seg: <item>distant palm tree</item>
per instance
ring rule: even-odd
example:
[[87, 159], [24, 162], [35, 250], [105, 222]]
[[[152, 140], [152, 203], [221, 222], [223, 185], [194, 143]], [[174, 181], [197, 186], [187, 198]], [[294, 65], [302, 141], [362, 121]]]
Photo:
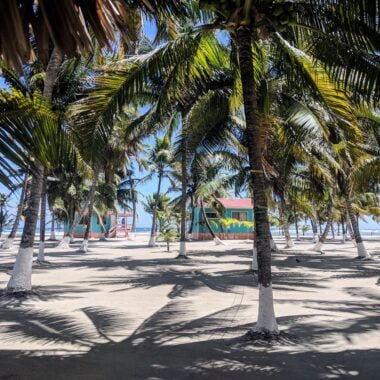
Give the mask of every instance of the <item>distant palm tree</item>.
[[27, 197], [26, 198], [27, 193], [28, 179], [28, 173], [25, 173], [23, 180], [20, 184], [21, 188], [21, 191], [18, 205], [16, 214], [11, 231], [7, 238], [4, 242], [2, 246], [2, 249], [8, 249], [12, 248], [14, 239], [15, 239], [21, 217], [23, 213]]
[[156, 175], [158, 180], [157, 189], [156, 193], [154, 195], [154, 199], [157, 201], [153, 204], [152, 215], [152, 224], [150, 238], [149, 242], [149, 246], [155, 246], [156, 234], [157, 213], [158, 207], [158, 201], [160, 201], [162, 180], [168, 177], [170, 172], [169, 173], [168, 169], [173, 160], [170, 140], [168, 135], [163, 138], [155, 137], [154, 141], [154, 145], [150, 145], [147, 149], [148, 158], [147, 156], [148, 166], [149, 170]]
[[4, 193], [0, 193], [0, 238], [1, 238], [3, 230], [3, 228], [11, 224], [12, 223], [12, 219], [10, 219], [10, 216], [8, 210], [7, 210], [9, 198], [9, 195], [8, 195]]

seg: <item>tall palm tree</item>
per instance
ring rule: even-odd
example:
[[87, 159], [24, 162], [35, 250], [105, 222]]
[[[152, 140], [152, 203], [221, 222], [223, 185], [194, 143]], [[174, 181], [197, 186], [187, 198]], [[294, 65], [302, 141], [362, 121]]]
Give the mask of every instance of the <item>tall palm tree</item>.
[[[178, 5], [176, 1], [165, 1], [161, 2], [144, 0], [131, 5], [123, 1], [113, 4], [106, 2], [92, 6], [83, 4], [79, 5], [70, 1], [63, 4], [22, 1], [18, 4], [11, 2], [1, 3], [0, 19], [5, 16], [8, 20], [0, 20], [1, 28], [0, 33], [2, 37], [7, 36], [0, 45], [0, 53], [4, 58], [8, 65], [22, 71], [21, 64], [31, 56], [31, 33], [34, 38], [41, 62], [48, 62], [44, 84], [43, 95], [47, 102], [51, 100], [54, 83], [57, 77], [59, 65], [63, 55], [74, 56], [78, 51], [85, 52], [93, 51], [93, 45], [90, 38], [89, 28], [101, 46], [109, 46], [109, 41], [117, 39], [116, 34], [120, 31], [126, 43], [131, 42], [131, 35], [137, 36], [136, 29], [140, 29], [141, 23], [135, 22], [137, 17], [141, 21], [141, 15], [135, 6], [151, 13], [158, 9], [161, 14], [167, 13], [171, 10], [178, 10]], [[43, 176], [43, 167], [36, 159], [32, 173], [32, 180], [30, 201], [27, 209], [23, 235], [20, 248], [22, 255], [18, 255], [12, 277], [8, 287], [9, 292], [13, 293], [31, 290], [31, 262], [27, 257], [32, 255], [35, 229], [42, 188]], [[49, 45], [52, 40], [55, 47], [50, 55]], [[12, 44], [8, 44], [9, 38], [13, 40]], [[20, 271], [20, 267], [30, 268]], [[20, 272], [25, 280], [20, 280]]]
[[156, 202], [153, 206], [152, 215], [152, 224], [149, 243], [149, 246], [155, 246], [156, 237], [157, 229], [157, 203], [159, 199], [161, 192], [162, 180], [169, 175], [168, 168], [172, 162], [172, 158], [171, 145], [169, 136], [165, 136], [164, 138], [155, 137], [154, 141], [154, 145], [149, 146], [147, 150], [148, 155], [147, 159], [149, 164], [148, 163], [148, 167], [152, 172], [156, 174], [158, 179], [156, 195]]
[[[31, 281], [32, 263], [34, 238], [42, 187], [44, 168], [37, 155], [33, 164], [31, 189], [28, 206], [26, 213], [24, 227], [19, 250], [13, 270], [12, 275], [7, 287], [7, 291], [11, 293], [15, 293], [27, 291], [31, 289]], [[57, 76], [62, 57], [62, 55], [55, 49], [52, 54], [46, 70], [43, 92], [43, 96], [48, 103], [51, 101], [55, 80]], [[56, 122], [55, 117], [50, 115], [50, 121]], [[8, 120], [5, 112], [3, 117], [6, 123]], [[46, 127], [46, 121], [45, 120], [45, 129], [50, 129]], [[34, 124], [36, 120], [31, 121]], [[36, 128], [33, 131], [35, 134]]]
[[[291, 45], [306, 46], [308, 41], [323, 40], [323, 49], [318, 49], [318, 58], [325, 61], [330, 67], [339, 66], [346, 66], [349, 61], [335, 62], [325, 53], [333, 45], [343, 47], [348, 39], [352, 47], [351, 52], [357, 53], [362, 48], [355, 40], [358, 35], [365, 41], [368, 54], [375, 54], [375, 50], [370, 42], [377, 33], [378, 27], [378, 19], [371, 8], [348, 5], [348, 1], [305, 1], [298, 3], [252, 0], [214, 2], [210, 0], [200, 0], [199, 4], [204, 8], [214, 11], [216, 16], [212, 27], [218, 25], [229, 32], [236, 46], [242, 83], [247, 130], [250, 140], [249, 155], [252, 172], [252, 180], [255, 204], [254, 202], [256, 242], [258, 255], [259, 279], [259, 314], [256, 326], [256, 331], [277, 334], [278, 329], [274, 314], [271, 281], [270, 234], [268, 218], [268, 207], [265, 191], [264, 169], [262, 164], [263, 134], [263, 121], [258, 109], [258, 95], [259, 89], [255, 80], [255, 61], [252, 46], [264, 40], [273, 42], [284, 59], [284, 66], [292, 60], [288, 67], [288, 71], [295, 75], [301, 74], [301, 78], [306, 78], [306, 84], [310, 82], [300, 51], [294, 49]], [[367, 81], [365, 85], [373, 90], [379, 84], [375, 65], [369, 65], [375, 82]], [[347, 78], [353, 75], [353, 62], [348, 70], [337, 69], [342, 74]], [[362, 29], [351, 27], [358, 24], [368, 26], [369, 34]], [[348, 7], [347, 12], [341, 12], [341, 7]], [[354, 67], [365, 75], [363, 68]], [[358, 1], [367, 5], [367, 1]], [[316, 50], [310, 52], [316, 55]], [[358, 84], [356, 90], [362, 85]]]

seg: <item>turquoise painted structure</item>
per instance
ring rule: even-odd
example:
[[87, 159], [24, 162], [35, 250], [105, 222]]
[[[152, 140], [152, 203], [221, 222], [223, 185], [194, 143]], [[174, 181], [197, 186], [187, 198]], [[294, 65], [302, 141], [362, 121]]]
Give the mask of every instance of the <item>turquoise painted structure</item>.
[[[104, 228], [100, 222], [99, 217], [94, 212], [91, 217], [91, 223], [90, 238], [99, 238], [103, 236], [112, 237], [118, 237], [127, 236], [130, 229], [130, 225], [128, 222], [128, 218], [132, 215], [128, 213], [118, 213], [109, 211], [106, 216], [102, 216], [102, 221]], [[75, 228], [74, 233], [74, 237], [80, 238], [84, 236], [85, 231], [87, 222], [87, 215], [85, 215], [80, 222]], [[66, 222], [64, 230], [67, 235], [70, 230], [70, 223]], [[79, 216], [77, 213], [75, 217], [76, 221]]]
[[[219, 215], [212, 208], [206, 207], [205, 209], [207, 217], [213, 231], [220, 239], [231, 240], [238, 240], [253, 239], [253, 227], [249, 227], [239, 223], [233, 224], [224, 228], [220, 222], [220, 218], [227, 219], [236, 219], [242, 222], [253, 222], [253, 207], [252, 200], [248, 198], [240, 199], [219, 198], [218, 201], [223, 205], [224, 209], [223, 215]], [[196, 207], [194, 210], [194, 222], [191, 237], [196, 240], [211, 240], [212, 236], [209, 231], [203, 217], [202, 211], [200, 207]]]

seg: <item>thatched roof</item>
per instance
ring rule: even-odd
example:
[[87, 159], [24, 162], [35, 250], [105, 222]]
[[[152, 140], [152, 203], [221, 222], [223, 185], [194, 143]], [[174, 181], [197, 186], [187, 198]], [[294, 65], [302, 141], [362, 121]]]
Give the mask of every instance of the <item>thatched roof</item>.
[[107, 46], [118, 37], [122, 37], [125, 42], [132, 42], [141, 21], [140, 9], [151, 14], [157, 11], [169, 12], [173, 9], [177, 9], [180, 2], [176, 0], [0, 0], [0, 57], [8, 67], [20, 70], [22, 63], [31, 59], [32, 53], [31, 41], [35, 41], [39, 59], [43, 62], [48, 62], [49, 48], [53, 44], [69, 57], [92, 50], [94, 37], [102, 48]]

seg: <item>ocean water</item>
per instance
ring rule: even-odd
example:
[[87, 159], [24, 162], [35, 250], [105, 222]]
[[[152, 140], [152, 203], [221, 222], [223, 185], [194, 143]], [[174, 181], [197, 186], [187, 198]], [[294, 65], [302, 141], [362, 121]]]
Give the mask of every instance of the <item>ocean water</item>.
[[[150, 232], [151, 228], [149, 227], [136, 227], [136, 233], [146, 233]], [[11, 230], [11, 226], [8, 226], [3, 229], [3, 235], [9, 234]], [[64, 230], [63, 227], [59, 226], [55, 228], [55, 232], [59, 234], [62, 234]], [[17, 235], [20, 235], [22, 232], [23, 228], [22, 226], [17, 229]], [[48, 236], [50, 233], [50, 229], [48, 226], [46, 229], [46, 235]], [[36, 233], [38, 234], [40, 230], [38, 225], [36, 228]]]
[[[369, 226], [363, 225], [364, 223], [360, 227], [361, 234], [364, 236], [371, 236], [380, 237], [380, 224], [372, 224]], [[149, 227], [136, 227], [136, 233], [142, 234], [146, 234], [150, 232], [151, 228]], [[273, 236], [281, 236], [281, 232], [279, 231], [278, 227], [271, 227], [271, 231]], [[312, 231], [310, 227], [303, 236], [301, 226], [301, 224], [299, 230], [301, 236], [309, 237], [312, 236]], [[57, 226], [55, 231], [58, 236], [63, 234], [63, 226]], [[6, 236], [11, 230], [11, 225], [3, 229], [2, 237]], [[292, 236], [296, 236], [296, 232], [295, 228], [290, 228], [290, 232]], [[23, 227], [22, 226], [17, 229], [17, 235], [21, 235]], [[337, 227], [335, 225], [334, 230], [336, 236], [339, 236]], [[46, 235], [49, 236], [50, 232], [49, 225], [46, 230]], [[39, 234], [39, 225], [36, 229], [36, 234]]]

